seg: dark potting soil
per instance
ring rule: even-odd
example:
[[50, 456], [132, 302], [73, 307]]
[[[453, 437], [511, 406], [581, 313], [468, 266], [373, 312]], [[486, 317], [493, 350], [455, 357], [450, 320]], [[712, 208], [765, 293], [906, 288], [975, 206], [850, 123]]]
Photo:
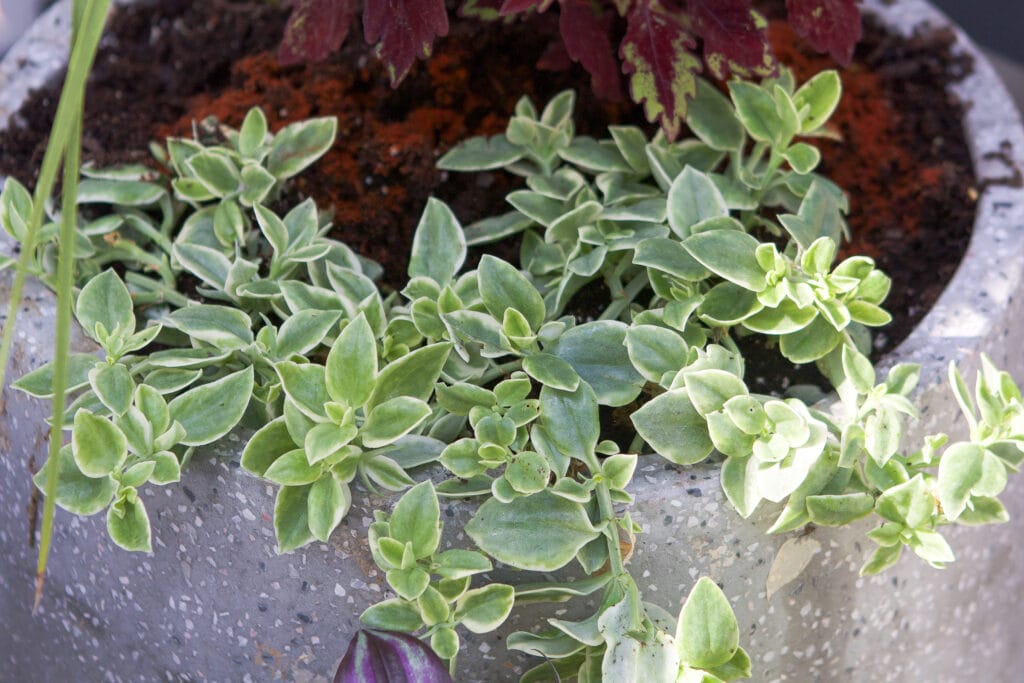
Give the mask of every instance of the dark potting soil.
[[[281, 68], [273, 55], [286, 13], [263, 2], [165, 0], [121, 9], [113, 17], [90, 80], [84, 138], [85, 156], [101, 165], [148, 160], [147, 142], [171, 134], [190, 135], [193, 122], [210, 115], [237, 126], [251, 106], [262, 105], [273, 127], [308, 116], [333, 115], [339, 117], [339, 141], [320, 163], [293, 184], [293, 197], [312, 196], [323, 209], [334, 208], [334, 236], [384, 265], [389, 286], [402, 285], [411, 238], [427, 197], [434, 195], [446, 200], [464, 223], [505, 210], [503, 197], [522, 182], [503, 173], [447, 174], [435, 169], [436, 158], [467, 136], [501, 132], [518, 97], [527, 93], [538, 105], [566, 87], [578, 90], [577, 130], [600, 136], [609, 122], [638, 122], [639, 110], [625, 101], [604, 104], [591, 97], [586, 74], [578, 67], [552, 71], [535, 67], [542, 54], [553, 64], [549, 47], [557, 32], [553, 12], [528, 22], [501, 26], [454, 19], [450, 36], [437, 42], [433, 58], [417, 65], [399, 89], [393, 91], [355, 26], [342, 53], [323, 64]], [[951, 54], [952, 32], [931, 30], [907, 39], [890, 35], [869, 19], [853, 65], [842, 72], [845, 96], [833, 120], [843, 142], [819, 141], [823, 157], [821, 170], [850, 193], [852, 241], [843, 254], [866, 253], [894, 278], [893, 292], [886, 303], [895, 321], [878, 335], [878, 353], [895, 347], [925, 314], [953, 274], [968, 244], [977, 193], [968, 148], [960, 133], [963, 107], [945, 88], [970, 70], [969, 60]], [[34, 93], [0, 136], [0, 173], [31, 183], [40, 163], [58, 94], [57, 85]], [[796, 40], [786, 25], [773, 22], [769, 32], [781, 62], [794, 68], [800, 81], [834, 64]], [[497, 247], [501, 255], [514, 260], [519, 247], [514, 242]]]

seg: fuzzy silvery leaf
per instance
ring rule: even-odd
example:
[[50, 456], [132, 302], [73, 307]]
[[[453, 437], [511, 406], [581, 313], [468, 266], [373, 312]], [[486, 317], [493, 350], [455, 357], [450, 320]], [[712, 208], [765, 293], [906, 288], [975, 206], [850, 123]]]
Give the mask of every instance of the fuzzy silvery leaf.
[[[88, 516], [100, 512], [110, 504], [118, 488], [117, 482], [109, 475], [97, 477], [87, 476], [79, 468], [74, 458], [71, 444], [60, 448], [57, 461], [57, 479], [56, 502], [63, 508], [76, 515]], [[41, 492], [47, 489], [47, 477], [51, 466], [48, 462], [32, 479]]]
[[510, 566], [535, 571], [552, 571], [567, 564], [581, 547], [600, 534], [591, 523], [583, 506], [544, 491], [528, 497], [518, 498], [506, 504], [492, 499], [485, 502], [465, 528], [467, 533], [480, 548], [496, 559]]
[[626, 342], [627, 351], [633, 365], [648, 381], [659, 383], [666, 374], [676, 372], [686, 364], [687, 346], [684, 340], [675, 332], [666, 328], [652, 325], [631, 325], [627, 331]]
[[631, 172], [632, 168], [623, 157], [613, 140], [599, 140], [586, 136], [576, 136], [569, 146], [558, 150], [558, 156], [577, 167], [594, 174], [606, 172]]
[[452, 346], [448, 343], [440, 343], [423, 347], [404, 356], [384, 367], [378, 376], [366, 405], [368, 409], [397, 396], [410, 396], [424, 401], [429, 398], [440, 375], [442, 369], [450, 354]]
[[135, 332], [135, 319], [131, 297], [125, 284], [113, 270], [107, 270], [93, 278], [81, 289], [76, 304], [76, 317], [89, 336], [100, 341], [96, 336], [98, 325], [102, 325], [108, 335], [119, 331], [126, 335]]
[[205, 149], [189, 157], [186, 164], [193, 178], [199, 182], [212, 195], [218, 197], [226, 197], [238, 193], [242, 181], [240, 173], [234, 162], [226, 153], [213, 149]]
[[479, 289], [484, 305], [494, 318], [502, 320], [506, 309], [512, 308], [518, 311], [525, 317], [533, 331], [538, 330], [545, 320], [545, 309], [543, 300], [532, 283], [513, 266], [506, 262], [486, 254], [481, 260], [479, 268]]
[[734, 397], [747, 395], [747, 389], [743, 381], [731, 373], [716, 369], [709, 369], [698, 371], [689, 371], [684, 373], [686, 391], [695, 409], [702, 415], [721, 410], [726, 402]]
[[262, 477], [273, 462], [286, 453], [295, 450], [297, 446], [288, 431], [284, 417], [280, 417], [265, 425], [250, 437], [242, 453], [241, 464], [245, 470], [257, 476]]
[[649, 171], [645, 150], [647, 142], [647, 137], [643, 130], [636, 126], [609, 126], [608, 130], [617, 147], [618, 151], [627, 162], [632, 172], [641, 175], [646, 175]]
[[132, 401], [132, 397], [135, 386], [127, 367], [120, 363], [99, 365], [89, 373], [90, 385], [97, 396], [115, 415], [122, 415], [127, 411]]
[[432, 482], [426, 481], [413, 487], [400, 498], [394, 509], [390, 518], [390, 536], [401, 543], [412, 543], [413, 553], [417, 559], [429, 557], [436, 551], [440, 542], [441, 529], [439, 504]]
[[127, 442], [124, 435], [110, 420], [95, 415], [84, 408], [75, 413], [72, 435], [72, 452], [78, 468], [85, 476], [97, 478], [104, 477], [118, 471], [127, 457]]
[[320, 117], [306, 120], [290, 124], [274, 135], [266, 162], [267, 170], [278, 179], [285, 179], [293, 177], [313, 163], [329, 150], [334, 141], [337, 130], [337, 119], [333, 117]]
[[747, 132], [755, 141], [770, 143], [778, 146], [786, 141], [786, 125], [776, 106], [776, 101], [767, 90], [757, 85], [742, 81], [731, 81], [729, 85], [729, 90], [735, 109], [740, 121]]
[[315, 540], [309, 528], [308, 505], [308, 498], [311, 485], [303, 486], [282, 486], [279, 490], [275, 501], [274, 520], [274, 526], [278, 544], [278, 552], [284, 554]]
[[690, 236], [682, 244], [690, 255], [714, 273], [749, 290], [756, 292], [762, 291], [766, 287], [765, 272], [758, 263], [755, 252], [759, 244], [755, 238], [743, 232], [732, 230], [713, 230]]
[[411, 627], [419, 619], [411, 615], [417, 611], [412, 605], [404, 604], [400, 607], [396, 604], [378, 609], [383, 603], [378, 603], [367, 610], [361, 618], [365, 623], [388, 629], [383, 631], [360, 630], [352, 640], [335, 674], [334, 683], [381, 683], [385, 681], [403, 681], [407, 683], [451, 683], [446, 664], [430, 648], [427, 644], [414, 637], [394, 631], [415, 631], [419, 626]]
[[[12, 383], [13, 387], [38, 398], [49, 398], [53, 391], [53, 363], [50, 362], [22, 376]], [[67, 385], [66, 391], [70, 394], [79, 390], [89, 384], [89, 374], [99, 360], [95, 355], [80, 353], [73, 353], [68, 356]]]
[[505, 481], [518, 493], [524, 495], [530, 495], [544, 489], [547, 485], [551, 472], [549, 463], [543, 456], [531, 451], [524, 451], [515, 455], [506, 467], [504, 475]]
[[877, 574], [894, 565], [899, 559], [902, 553], [903, 547], [901, 544], [890, 546], [877, 548], [870, 558], [860, 570], [862, 576]]
[[360, 314], [346, 326], [335, 342], [328, 356], [325, 372], [326, 389], [331, 399], [346, 406], [359, 407], [366, 403], [375, 385], [378, 368], [376, 340], [364, 315]]
[[799, 364], [808, 363], [824, 357], [842, 341], [842, 333], [836, 330], [827, 320], [819, 316], [814, 319], [810, 324], [798, 331], [783, 335], [780, 339], [779, 349], [784, 356], [794, 363]]
[[141, 384], [136, 389], [134, 395], [134, 402], [136, 406], [150, 424], [155, 434], [161, 434], [171, 426], [170, 412], [165, 399], [156, 389], [146, 384]]
[[263, 474], [263, 477], [278, 484], [289, 486], [299, 486], [313, 483], [321, 477], [322, 471], [319, 466], [311, 465], [304, 450], [299, 448], [285, 453], [273, 461]]
[[680, 613], [676, 635], [676, 640], [681, 658], [688, 665], [699, 668], [708, 669], [721, 665], [732, 659], [738, 648], [738, 625], [731, 606], [721, 589], [709, 578], [701, 577], [693, 588]]
[[818, 316], [817, 310], [812, 307], [803, 308], [789, 299], [784, 299], [778, 306], [770, 308], [763, 308], [752, 315], [742, 319], [742, 326], [754, 332], [773, 335], [783, 335], [800, 331], [812, 323]]
[[368, 448], [378, 448], [393, 443], [420, 425], [431, 413], [429, 405], [420, 399], [407, 396], [399, 396], [376, 405], [368, 414], [367, 419], [360, 432], [363, 444]]
[[468, 591], [461, 596], [456, 603], [455, 620], [463, 625], [472, 632], [480, 634], [487, 633], [496, 629], [503, 623], [510, 613], [514, 603], [514, 590], [512, 586], [504, 584], [492, 584]]
[[207, 284], [219, 290], [225, 290], [231, 267], [231, 261], [221, 252], [213, 248], [192, 244], [176, 242], [173, 248], [173, 256], [183, 269], [194, 275]]
[[549, 353], [533, 353], [523, 358], [523, 370], [540, 383], [551, 388], [571, 392], [576, 390], [580, 382], [580, 377], [572, 366], [566, 361]]
[[288, 230], [283, 221], [272, 211], [257, 203], [253, 208], [257, 223], [263, 235], [271, 245], [277, 258], [281, 257], [289, 248], [289, 237]]
[[741, 458], [737, 457], [728, 457], [722, 465], [721, 478], [722, 486], [728, 500], [740, 515], [744, 518], [748, 518], [756, 509], [762, 498], [757, 483], [757, 474], [758, 466], [757, 459], [752, 457]]
[[238, 134], [237, 145], [239, 153], [245, 158], [257, 158], [266, 140], [268, 133], [268, 126], [266, 118], [262, 110], [258, 107], [252, 107], [247, 113]]
[[9, 177], [5, 179], [3, 190], [0, 194], [0, 225], [19, 243], [24, 242], [27, 231], [27, 222], [32, 214], [33, 202], [31, 195], [25, 187], [15, 179]]
[[868, 394], [873, 388], [876, 380], [874, 368], [868, 358], [849, 345], [844, 345], [842, 349], [842, 362], [844, 373], [848, 379], [860, 394]]
[[931, 519], [936, 510], [936, 501], [928, 490], [928, 486], [922, 475], [918, 474], [910, 480], [887, 489], [878, 498], [876, 504], [876, 512], [882, 517], [890, 521], [902, 523], [909, 529], [916, 529], [923, 528]]
[[758, 299], [757, 294], [742, 286], [729, 281], [725, 281], [718, 284], [708, 291], [697, 312], [702, 319], [714, 326], [726, 327], [743, 322], [760, 312], [765, 307]]
[[657, 396], [631, 415], [631, 419], [639, 435], [659, 454], [677, 464], [693, 464], [704, 460], [713, 449], [705, 420], [692, 404], [685, 390], [676, 389]]
[[632, 365], [625, 345], [627, 326], [617, 321], [597, 321], [574, 327], [561, 336], [556, 344], [547, 351], [566, 361], [574, 368], [581, 379], [591, 385], [601, 405], [618, 406], [625, 405], [636, 399], [645, 381]]
[[175, 398], [168, 406], [172, 421], [177, 421], [184, 427], [186, 434], [181, 443], [188, 446], [196, 446], [210, 443], [222, 437], [239, 422], [249, 403], [254, 383], [253, 367], [248, 367], [210, 383], [191, 389]]
[[461, 341], [482, 345], [481, 353], [486, 357], [496, 357], [508, 353], [512, 347], [502, 328], [501, 324], [488, 314], [470, 310], [459, 310], [443, 315], [444, 320], [454, 332], [456, 337]]
[[789, 164], [793, 171], [800, 174], [807, 174], [812, 172], [818, 165], [821, 159], [821, 155], [818, 149], [806, 143], [798, 143], [791, 146], [783, 153], [783, 157]]
[[952, 445], [944, 452], [939, 462], [938, 475], [938, 493], [943, 512], [947, 519], [954, 521], [962, 514], [973, 496], [993, 498], [1003, 491], [1007, 482], [1007, 471], [1002, 462], [991, 452], [977, 444], [961, 442]]
[[158, 184], [147, 182], [122, 180], [86, 179], [79, 182], [77, 204], [108, 204], [120, 206], [141, 207], [148, 206], [156, 203], [167, 196], [166, 190]]
[[303, 446], [308, 463], [312, 465], [333, 456], [352, 441], [358, 433], [357, 427], [351, 422], [341, 425], [329, 422], [315, 425], [305, 435]]
[[829, 119], [840, 101], [841, 95], [841, 81], [836, 71], [828, 70], [817, 74], [802, 85], [793, 95], [793, 101], [797, 109], [801, 113], [800, 132], [804, 134], [813, 133], [822, 127]]
[[167, 451], [162, 451], [154, 456], [154, 466], [153, 473], [150, 478], [151, 482], [158, 485], [164, 485], [180, 481], [181, 468], [180, 463], [174, 453]]
[[728, 216], [729, 212], [724, 200], [717, 188], [707, 175], [691, 167], [686, 167], [673, 181], [667, 196], [667, 210], [669, 224], [675, 234], [681, 238], [686, 238], [691, 234], [693, 226], [707, 219]]
[[333, 476], [328, 475], [318, 480], [311, 486], [308, 496], [308, 523], [310, 530], [317, 539], [326, 543], [331, 534], [348, 512], [351, 504], [351, 495], [348, 485], [341, 482]]
[[471, 138], [462, 142], [444, 155], [437, 163], [437, 167], [443, 170], [463, 172], [491, 170], [507, 166], [523, 158], [525, 152], [521, 147], [510, 143], [504, 135], [500, 134], [489, 138], [479, 137]]
[[710, 271], [703, 265], [691, 256], [689, 252], [676, 240], [667, 238], [651, 238], [641, 241], [637, 246], [633, 260], [635, 264], [645, 266], [672, 275], [681, 279], [696, 282], [700, 281], [710, 276]]
[[449, 207], [438, 199], [430, 198], [418, 224], [413, 240], [408, 273], [410, 277], [424, 276], [432, 279], [442, 286], [449, 283], [464, 263], [466, 255], [466, 247], [465, 236], [461, 226]]
[[838, 495], [816, 495], [807, 497], [806, 501], [807, 511], [811, 521], [816, 524], [823, 526], [844, 526], [871, 513], [874, 509], [875, 501], [871, 495], [863, 492]]
[[283, 387], [289, 398], [294, 402], [295, 406], [311, 419], [321, 421], [327, 417], [323, 407], [331, 398], [327, 390], [324, 367], [316, 364], [299, 364], [289, 361], [282, 361], [275, 366]]
[[129, 551], [146, 552], [152, 552], [150, 523], [143, 501], [135, 495], [133, 500], [123, 500], [110, 507], [107, 514], [107, 530], [112, 540], [119, 546]]
[[298, 312], [287, 319], [282, 325], [278, 333], [273, 351], [280, 358], [287, 359], [294, 355], [302, 355], [317, 347], [332, 330], [340, 318], [340, 311], [331, 311], [304, 310]]
[[194, 339], [205, 342], [219, 349], [228, 350], [242, 349], [252, 344], [254, 340], [249, 316], [239, 309], [216, 305], [200, 304], [175, 310], [168, 317], [168, 324]]
[[553, 446], [564, 453], [579, 457], [593, 453], [600, 437], [600, 422], [598, 414], [598, 402], [594, 392], [588, 384], [581, 382], [575, 391], [569, 392], [546, 387], [542, 388], [540, 397], [541, 415], [540, 422]]
[[696, 95], [688, 104], [686, 118], [687, 125], [695, 135], [711, 148], [727, 152], [740, 149], [745, 139], [744, 130], [729, 100], [717, 89], [704, 79], [698, 78], [697, 82]]

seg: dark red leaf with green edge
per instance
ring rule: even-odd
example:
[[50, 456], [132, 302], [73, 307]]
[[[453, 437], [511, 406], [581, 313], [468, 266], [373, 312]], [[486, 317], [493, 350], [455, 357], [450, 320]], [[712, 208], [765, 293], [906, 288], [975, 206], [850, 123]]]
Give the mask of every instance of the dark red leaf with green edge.
[[500, 11], [503, 16], [506, 16], [526, 11], [531, 9], [535, 9], [539, 12], [543, 12], [552, 4], [553, 0], [504, 0]]
[[334, 677], [334, 683], [452, 683], [445, 662], [439, 658], [427, 644], [410, 635], [396, 632], [361, 629], [351, 641]]
[[694, 96], [696, 88], [695, 74], [701, 70], [700, 60], [692, 54], [696, 42], [686, 28], [686, 20], [679, 11], [668, 9], [657, 0], [639, 0], [627, 15], [627, 31], [620, 45], [619, 54], [623, 61], [623, 72], [630, 75], [630, 95], [635, 102], [643, 104], [646, 117], [651, 122], [659, 121], [667, 137], [671, 140], [678, 136], [685, 116], [687, 99]]
[[855, 0], [786, 0], [789, 22], [798, 35], [806, 39], [815, 50], [828, 53], [843, 66], [848, 66], [852, 59], [854, 49], [862, 34], [860, 14]]
[[694, 31], [703, 41], [704, 62], [714, 77], [725, 80], [731, 73], [741, 78], [766, 77], [776, 74], [776, 64], [766, 33], [767, 21], [750, 7], [750, 0], [689, 0], [688, 7]]
[[296, 0], [284, 31], [284, 37], [278, 51], [278, 60], [283, 65], [321, 61], [340, 48], [346, 38], [353, 19], [358, 9], [359, 0]]
[[565, 71], [572, 67], [572, 61], [568, 53], [562, 40], [557, 39], [550, 42], [538, 60], [536, 65], [538, 69], [548, 71]]
[[435, 37], [447, 35], [448, 29], [448, 19], [444, 0], [366, 0], [363, 15], [364, 34], [368, 43], [375, 44], [378, 56], [384, 61], [393, 88], [406, 76], [417, 57], [426, 58], [430, 56]]
[[560, 32], [567, 52], [574, 62], [578, 62], [588, 71], [591, 76], [593, 90], [598, 97], [608, 100], [618, 100], [621, 96], [620, 78], [610, 36], [612, 15], [608, 13], [596, 14], [592, 5], [586, 0], [561, 0], [559, 22]]

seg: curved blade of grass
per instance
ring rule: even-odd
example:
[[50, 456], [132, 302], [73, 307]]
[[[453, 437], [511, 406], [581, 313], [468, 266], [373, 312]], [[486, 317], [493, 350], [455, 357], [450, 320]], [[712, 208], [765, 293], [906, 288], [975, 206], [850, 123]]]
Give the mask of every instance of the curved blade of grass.
[[49, 454], [47, 462], [46, 495], [37, 568], [34, 609], [38, 607], [41, 598], [47, 562], [51, 545], [57, 485], [57, 469], [58, 455], [62, 442], [70, 340], [74, 251], [77, 211], [77, 191], [80, 168], [81, 138], [85, 84], [95, 56], [111, 0], [76, 0], [73, 4], [72, 46], [68, 71], [35, 193], [35, 202], [27, 236], [12, 290], [11, 308], [0, 351], [0, 387], [3, 383], [14, 326], [14, 318], [20, 299], [28, 263], [42, 219], [45, 199], [50, 195], [62, 156], [64, 161], [64, 174], [57, 282], [57, 313], [54, 356], [54, 376]]

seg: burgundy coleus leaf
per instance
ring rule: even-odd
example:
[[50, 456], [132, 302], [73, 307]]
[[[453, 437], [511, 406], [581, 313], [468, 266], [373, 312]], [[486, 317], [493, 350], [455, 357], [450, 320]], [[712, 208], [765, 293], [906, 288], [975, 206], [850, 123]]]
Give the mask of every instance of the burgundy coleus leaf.
[[595, 14], [594, 7], [586, 0], [561, 0], [559, 21], [560, 33], [569, 57], [583, 66], [591, 76], [593, 90], [598, 97], [609, 100], [618, 100], [621, 96], [619, 69], [612, 46], [610, 34], [612, 16], [606, 13]]
[[278, 61], [284, 65], [322, 61], [340, 48], [346, 38], [353, 19], [358, 9], [359, 0], [296, 0], [284, 31], [284, 37], [278, 51]]
[[366, 0], [363, 15], [364, 34], [368, 43], [376, 44], [376, 52], [385, 64], [393, 88], [406, 76], [417, 57], [424, 58], [431, 56], [434, 38], [448, 33], [448, 22], [445, 0]]
[[763, 16], [750, 8], [750, 0], [689, 0], [688, 7], [694, 32], [702, 39], [704, 60], [709, 70], [716, 78], [725, 80], [731, 73], [741, 78], [766, 77], [776, 74], [776, 64], [766, 32], [767, 22]]
[[552, 4], [553, 0], [504, 0], [500, 12], [504, 16], [520, 13], [535, 8], [538, 13], [543, 12]]
[[838, 62], [844, 66], [848, 66], [852, 59], [854, 49], [862, 34], [861, 18], [855, 0], [786, 0], [789, 22], [798, 35], [806, 39], [815, 50], [828, 53]]
[[410, 635], [396, 632], [361, 629], [351, 641], [334, 677], [334, 683], [451, 683], [452, 679], [445, 664], [427, 644]]
[[696, 45], [694, 38], [687, 30], [686, 19], [678, 10], [666, 8], [659, 0], [638, 0], [627, 16], [627, 31], [620, 45], [619, 54], [623, 61], [623, 72], [631, 75], [629, 81], [630, 95], [635, 102], [643, 104], [646, 117], [651, 122], [658, 121], [669, 139], [674, 139], [679, 134], [686, 112], [687, 100], [695, 95], [696, 87], [696, 75], [701, 69], [701, 62], [692, 52]]

